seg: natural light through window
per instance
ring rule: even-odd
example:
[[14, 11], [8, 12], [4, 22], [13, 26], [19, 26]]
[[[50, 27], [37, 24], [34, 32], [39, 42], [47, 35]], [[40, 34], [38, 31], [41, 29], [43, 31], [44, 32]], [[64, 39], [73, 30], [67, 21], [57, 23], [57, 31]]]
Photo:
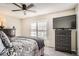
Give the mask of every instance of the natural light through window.
[[31, 36], [39, 37], [40, 38], [47, 39], [47, 22], [42, 21], [38, 21], [36, 22], [32, 22], [31, 25]]

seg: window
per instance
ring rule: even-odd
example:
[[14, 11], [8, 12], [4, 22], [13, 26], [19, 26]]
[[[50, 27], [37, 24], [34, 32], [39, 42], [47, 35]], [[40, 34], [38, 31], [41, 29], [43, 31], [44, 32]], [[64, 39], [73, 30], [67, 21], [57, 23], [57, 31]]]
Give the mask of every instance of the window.
[[39, 37], [45, 39], [47, 39], [47, 22], [41, 21], [37, 21], [39, 22], [32, 22], [31, 25], [31, 36]]

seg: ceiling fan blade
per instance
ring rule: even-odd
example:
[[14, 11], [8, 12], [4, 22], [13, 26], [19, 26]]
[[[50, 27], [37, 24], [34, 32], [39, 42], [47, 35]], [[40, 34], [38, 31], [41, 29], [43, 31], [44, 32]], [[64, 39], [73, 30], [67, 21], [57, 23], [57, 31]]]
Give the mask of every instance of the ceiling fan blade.
[[35, 5], [31, 3], [31, 4], [27, 6], [27, 10], [28, 9], [34, 6]]
[[22, 7], [15, 3], [11, 3], [13, 4], [20, 8], [22, 8]]
[[26, 10], [28, 11], [36, 13], [36, 11], [32, 10]]
[[22, 5], [25, 3], [20, 3]]
[[22, 11], [20, 10], [11, 10], [14, 11]]

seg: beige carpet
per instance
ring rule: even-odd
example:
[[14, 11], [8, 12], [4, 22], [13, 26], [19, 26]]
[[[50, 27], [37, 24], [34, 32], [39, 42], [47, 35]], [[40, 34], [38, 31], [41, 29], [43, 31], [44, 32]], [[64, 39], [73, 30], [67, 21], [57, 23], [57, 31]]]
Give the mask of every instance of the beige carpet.
[[75, 56], [75, 54], [70, 54], [65, 52], [55, 51], [55, 49], [50, 47], [45, 47], [44, 50], [44, 56]]

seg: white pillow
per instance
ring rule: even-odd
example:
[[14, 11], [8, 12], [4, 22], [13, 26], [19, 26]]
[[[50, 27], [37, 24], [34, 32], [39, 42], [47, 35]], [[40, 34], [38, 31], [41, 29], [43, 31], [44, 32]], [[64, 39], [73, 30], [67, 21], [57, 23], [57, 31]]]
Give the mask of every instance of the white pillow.
[[0, 37], [5, 47], [7, 48], [12, 46], [9, 39], [6, 34], [2, 31], [0, 31]]
[[5, 48], [5, 47], [2, 42], [1, 37], [0, 39], [0, 54]]

